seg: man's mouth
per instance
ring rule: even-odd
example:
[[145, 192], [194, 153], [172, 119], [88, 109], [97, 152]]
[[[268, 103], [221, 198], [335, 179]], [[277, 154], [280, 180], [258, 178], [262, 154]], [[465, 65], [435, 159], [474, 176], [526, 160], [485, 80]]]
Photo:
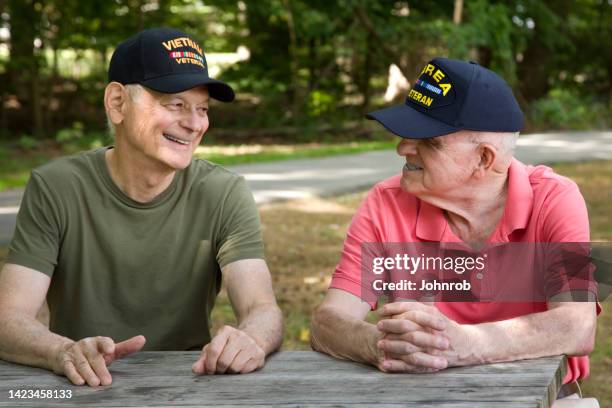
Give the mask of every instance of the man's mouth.
[[189, 141], [183, 140], [170, 135], [164, 133], [163, 136], [167, 139], [173, 142], [183, 145], [188, 145], [192, 142]]
[[414, 171], [423, 170], [423, 168], [422, 167], [415, 164], [413, 164], [406, 162], [404, 168], [409, 171]]

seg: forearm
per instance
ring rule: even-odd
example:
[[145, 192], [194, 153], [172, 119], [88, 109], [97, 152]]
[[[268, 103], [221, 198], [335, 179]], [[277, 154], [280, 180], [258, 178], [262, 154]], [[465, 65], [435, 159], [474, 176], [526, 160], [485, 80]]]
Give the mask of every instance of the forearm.
[[280, 346], [282, 342], [283, 332], [283, 319], [281, 311], [276, 304], [271, 303], [256, 306], [244, 318], [240, 320], [238, 328], [251, 336], [260, 347], [264, 350], [267, 355], [277, 350]]
[[572, 317], [572, 312], [565, 308], [558, 308], [542, 312], [518, 317], [506, 320], [472, 325], [462, 325], [458, 327], [463, 331], [464, 344], [457, 348], [451, 347], [448, 357], [450, 365], [469, 365], [526, 359], [565, 354], [570, 355], [586, 355], [593, 349], [594, 329], [595, 323], [593, 319], [577, 313]]
[[383, 335], [374, 325], [359, 319], [339, 313], [328, 308], [319, 308], [313, 316], [311, 327], [311, 344], [314, 350], [322, 352], [341, 359], [356, 361], [376, 366], [379, 361], [379, 352], [376, 345]]
[[0, 359], [21, 364], [44, 368], [49, 370], [53, 370], [53, 359], [56, 352], [62, 345], [73, 340], [51, 332], [48, 328], [33, 317], [23, 313], [15, 311], [13, 312], [4, 310], [0, 319]]

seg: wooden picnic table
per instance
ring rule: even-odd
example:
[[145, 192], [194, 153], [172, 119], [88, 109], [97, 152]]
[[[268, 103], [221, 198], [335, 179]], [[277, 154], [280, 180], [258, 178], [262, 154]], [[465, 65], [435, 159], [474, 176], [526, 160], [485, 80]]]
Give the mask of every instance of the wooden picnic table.
[[[200, 352], [140, 352], [112, 364], [110, 368], [113, 379], [113, 385], [95, 388], [71, 385], [67, 379], [44, 370], [0, 361], [0, 407], [40, 406], [49, 407], [68, 407], [103, 406], [107, 407], [194, 406], [355, 406], [482, 407], [549, 407], [557, 394], [566, 368], [565, 360], [562, 356], [506, 363], [447, 369], [434, 374], [385, 374], [371, 367], [352, 362], [340, 361], [316, 352], [286, 351], [273, 355], [261, 371], [245, 375], [193, 376], [191, 366]], [[72, 397], [63, 399], [9, 398], [11, 390], [40, 390], [71, 391]]]

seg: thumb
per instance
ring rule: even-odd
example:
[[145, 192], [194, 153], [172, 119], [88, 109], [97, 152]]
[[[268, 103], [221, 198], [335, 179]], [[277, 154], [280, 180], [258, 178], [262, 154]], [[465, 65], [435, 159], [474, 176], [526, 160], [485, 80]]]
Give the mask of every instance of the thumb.
[[140, 334], [139, 336], [135, 336], [129, 339], [119, 343], [115, 344], [115, 359], [123, 358], [123, 357], [141, 350], [146, 342], [146, 338]]

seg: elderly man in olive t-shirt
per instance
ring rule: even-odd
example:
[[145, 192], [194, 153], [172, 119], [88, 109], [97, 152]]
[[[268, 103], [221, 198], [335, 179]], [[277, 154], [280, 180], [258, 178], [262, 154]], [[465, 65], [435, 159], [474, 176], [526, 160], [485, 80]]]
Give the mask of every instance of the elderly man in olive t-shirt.
[[[243, 178], [203, 160], [192, 160], [192, 156], [209, 124], [207, 116], [209, 97], [226, 102], [234, 100], [234, 92], [228, 85], [209, 77], [201, 47], [184, 33], [171, 29], [151, 29], [142, 32], [120, 44], [112, 56], [104, 101], [109, 124], [115, 136], [115, 145], [54, 161], [33, 171], [25, 193], [8, 257], [0, 276], [0, 359], [46, 368], [69, 378], [74, 384], [107, 385], [113, 380], [106, 366], [116, 359], [139, 350], [203, 350], [193, 367], [195, 374], [248, 373], [264, 366], [265, 356], [280, 347], [282, 332], [282, 317], [273, 294], [270, 276], [264, 256], [257, 208]], [[209, 318], [223, 278], [237, 316], [238, 327], [223, 326], [211, 339]], [[35, 317], [46, 297], [50, 308], [50, 328], [43, 326]]]

